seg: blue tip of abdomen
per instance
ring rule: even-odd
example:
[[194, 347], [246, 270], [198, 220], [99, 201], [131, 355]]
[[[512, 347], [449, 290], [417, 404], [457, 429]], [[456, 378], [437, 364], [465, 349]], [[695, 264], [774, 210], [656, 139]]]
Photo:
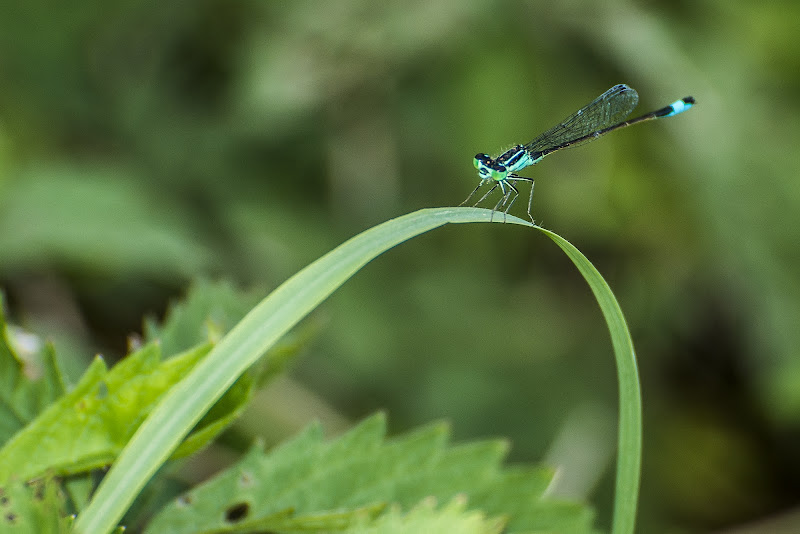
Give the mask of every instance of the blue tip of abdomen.
[[695, 103], [695, 99], [690, 96], [679, 100], [671, 104], [672, 111], [665, 115], [665, 117], [676, 115], [685, 111], [691, 108]]

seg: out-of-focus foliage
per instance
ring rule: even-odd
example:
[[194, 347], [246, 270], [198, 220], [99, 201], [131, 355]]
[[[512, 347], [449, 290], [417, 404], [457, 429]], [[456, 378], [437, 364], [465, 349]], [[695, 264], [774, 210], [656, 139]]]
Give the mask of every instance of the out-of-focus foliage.
[[[478, 182], [470, 161], [475, 152], [496, 152], [535, 136], [618, 81], [638, 89], [643, 112], [692, 94], [699, 105], [679, 117], [624, 130], [582, 149], [554, 156], [524, 173], [537, 179], [534, 217], [576, 244], [609, 280], [632, 326], [644, 380], [646, 434], [642, 532], [661, 531], [666, 524], [705, 529], [775, 513], [800, 502], [800, 463], [793, 438], [800, 426], [800, 234], [800, 42], [796, 37], [800, 6], [797, 2], [484, 2], [428, 1], [255, 2], [208, 0], [185, 4], [144, 1], [50, 3], [34, 0], [0, 6], [0, 280], [16, 322], [50, 332], [61, 353], [89, 359], [94, 349], [118, 356], [145, 312], [157, 312], [196, 275], [225, 276], [244, 286], [270, 288], [353, 233], [418, 207], [458, 204]], [[309, 415], [310, 389], [350, 418], [384, 406], [399, 429], [446, 416], [459, 436], [508, 435], [516, 458], [539, 457], [558, 436], [549, 456], [577, 493], [591, 491], [608, 464], [605, 456], [585, 461], [613, 440], [615, 378], [603, 320], [578, 274], [553, 246], [513, 228], [447, 229], [380, 258], [323, 307], [324, 326], [313, 353], [298, 368], [282, 402], [297, 420]], [[596, 492], [601, 503], [609, 485], [602, 479]]]

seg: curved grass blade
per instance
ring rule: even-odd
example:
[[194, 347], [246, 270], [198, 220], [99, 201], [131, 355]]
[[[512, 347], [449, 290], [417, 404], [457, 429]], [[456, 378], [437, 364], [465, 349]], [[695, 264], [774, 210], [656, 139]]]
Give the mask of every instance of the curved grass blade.
[[[239, 376], [286, 333], [364, 265], [382, 253], [411, 238], [448, 223], [492, 222], [491, 210], [476, 208], [437, 208], [421, 210], [386, 222], [355, 236], [294, 275], [263, 300], [215, 346], [213, 350], [167, 395], [136, 432], [108, 473], [91, 501], [75, 522], [75, 532], [98, 533], [111, 531], [142, 488], [205, 413]], [[614, 534], [633, 533], [638, 492], [641, 446], [641, 406], [632, 344], [619, 307], [606, 283], [584, 256], [566, 241], [549, 231], [536, 227], [544, 232], [566, 252], [587, 280], [599, 303], [610, 329], [617, 363], [620, 382], [620, 443], [614, 525]], [[533, 226], [530, 222], [508, 215], [507, 223]]]
[[639, 491], [642, 448], [642, 407], [637, 365], [632, 340], [620, 307], [609, 286], [596, 269], [580, 251], [562, 237], [541, 227], [536, 227], [555, 242], [575, 264], [589, 285], [601, 309], [610, 333], [616, 362], [619, 392], [619, 412], [617, 473], [612, 531], [613, 534], [633, 534], [635, 523]]

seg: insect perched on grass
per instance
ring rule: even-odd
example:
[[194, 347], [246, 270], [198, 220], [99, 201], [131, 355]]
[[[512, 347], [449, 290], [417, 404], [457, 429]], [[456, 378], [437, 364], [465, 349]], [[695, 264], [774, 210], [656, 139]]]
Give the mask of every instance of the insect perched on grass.
[[688, 96], [662, 108], [632, 119], [626, 120], [638, 103], [638, 93], [626, 84], [617, 84], [560, 123], [537, 137], [527, 145], [516, 145], [495, 158], [483, 153], [476, 154], [474, 164], [482, 181], [460, 205], [468, 203], [481, 187], [491, 184], [491, 188], [473, 205], [478, 205], [499, 187], [503, 195], [492, 210], [492, 217], [496, 211], [503, 210], [504, 219], [519, 194], [518, 188], [511, 182], [522, 181], [530, 182], [531, 188], [527, 214], [533, 223], [531, 212], [534, 182], [532, 178], [520, 176], [515, 173], [526, 167], [536, 164], [549, 154], [562, 149], [580, 145], [598, 138], [612, 131], [638, 123], [679, 114], [694, 106], [694, 97]]

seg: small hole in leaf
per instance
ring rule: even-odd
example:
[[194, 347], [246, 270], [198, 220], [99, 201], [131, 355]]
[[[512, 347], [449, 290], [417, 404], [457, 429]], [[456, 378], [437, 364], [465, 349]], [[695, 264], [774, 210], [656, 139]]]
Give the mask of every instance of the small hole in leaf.
[[249, 503], [240, 503], [229, 507], [226, 511], [226, 521], [232, 523], [238, 522], [247, 517], [249, 513]]

